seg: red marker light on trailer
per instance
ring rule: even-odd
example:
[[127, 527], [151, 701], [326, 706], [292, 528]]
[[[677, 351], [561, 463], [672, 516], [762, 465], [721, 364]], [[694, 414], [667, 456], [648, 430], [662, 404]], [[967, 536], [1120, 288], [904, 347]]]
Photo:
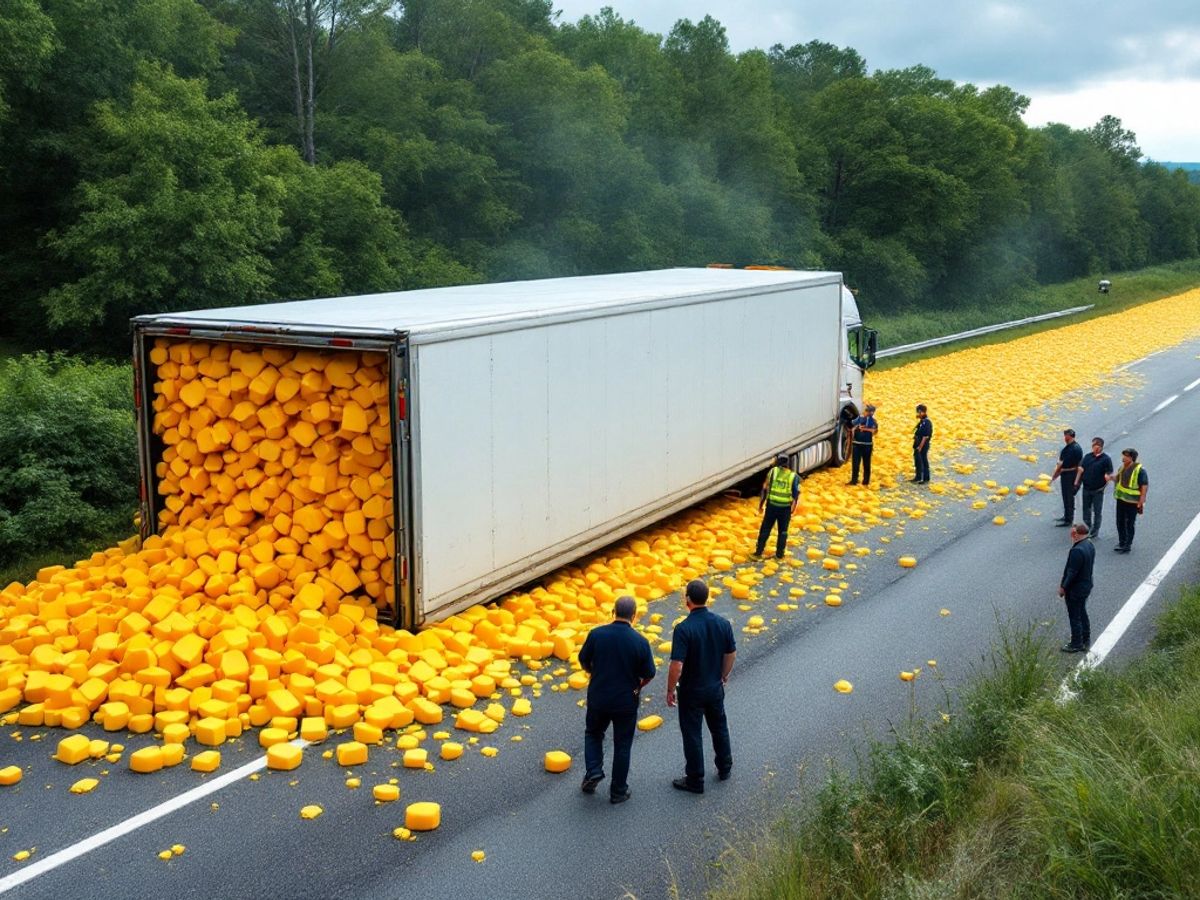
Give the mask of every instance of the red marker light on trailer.
[[407, 417], [406, 401], [406, 397], [404, 393], [400, 392], [397, 397], [397, 416], [400, 421], [405, 421]]
[[355, 342], [351, 339], [341, 338], [331, 338], [328, 342], [329, 346], [342, 347], [353, 347]]
[[192, 329], [189, 327], [170, 327], [165, 330], [168, 335], [189, 335]]

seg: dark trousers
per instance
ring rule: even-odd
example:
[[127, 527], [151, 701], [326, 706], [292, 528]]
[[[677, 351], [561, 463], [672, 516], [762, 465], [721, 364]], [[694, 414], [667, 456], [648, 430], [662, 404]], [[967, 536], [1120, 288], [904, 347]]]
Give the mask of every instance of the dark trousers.
[[1076, 647], [1090, 647], [1090, 624], [1086, 609], [1086, 602], [1090, 592], [1088, 593], [1068, 593], [1065, 599], [1071, 634], [1070, 644]]
[[595, 709], [589, 706], [586, 711], [584, 748], [586, 769], [585, 778], [604, 777], [604, 737], [610, 723], [612, 724], [614, 744], [610, 793], [620, 795], [628, 790], [627, 780], [637, 714], [636, 710], [627, 712], [616, 712], [609, 710]]
[[1084, 524], [1088, 526], [1090, 535], [1094, 536], [1099, 533], [1101, 527], [1103, 503], [1106, 490], [1102, 488], [1093, 490], [1085, 487], [1082, 490], [1081, 504], [1082, 508], [1082, 517]]
[[1119, 546], [1130, 548], [1134, 538], [1137, 515], [1137, 503], [1130, 503], [1119, 499], [1116, 503], [1116, 525], [1118, 534]]
[[780, 558], [784, 556], [790, 521], [791, 511], [791, 505], [778, 505], [768, 502], [765, 507], [764, 515], [757, 542], [756, 555], [762, 554], [773, 527], [778, 526], [775, 557]]
[[705, 774], [702, 726], [706, 722], [711, 736], [717, 773], [728, 772], [732, 765], [732, 756], [730, 739], [724, 705], [724, 686], [719, 684], [712, 688], [700, 690], [679, 691], [678, 714], [684, 749], [686, 779], [693, 785], [703, 786]]
[[1074, 523], [1075, 501], [1075, 495], [1078, 489], [1075, 483], [1075, 472], [1062, 472], [1060, 478], [1060, 484], [1064, 510], [1063, 519], [1070, 523]]
[[862, 468], [863, 475], [862, 482], [865, 485], [869, 484], [871, 475], [871, 459], [874, 445], [854, 443], [852, 447], [852, 476], [851, 483], [857, 483], [859, 479], [860, 463]]
[[930, 470], [928, 460], [928, 444], [922, 449], [913, 449], [915, 473], [914, 479], [919, 482], [928, 482], [930, 479]]

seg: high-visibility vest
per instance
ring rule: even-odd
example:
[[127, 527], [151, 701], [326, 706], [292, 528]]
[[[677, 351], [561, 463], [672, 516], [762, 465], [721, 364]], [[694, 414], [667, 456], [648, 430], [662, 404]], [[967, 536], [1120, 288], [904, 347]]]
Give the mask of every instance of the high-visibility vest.
[[792, 501], [792, 493], [793, 479], [797, 476], [791, 470], [781, 467], [773, 467], [770, 473], [768, 496], [768, 502], [777, 505], [790, 505]]
[[1114, 493], [1117, 500], [1134, 503], [1140, 501], [1140, 490], [1138, 483], [1141, 468], [1141, 464], [1136, 464], [1128, 470], [1128, 480], [1124, 480], [1125, 472], [1119, 472], [1115, 487]]

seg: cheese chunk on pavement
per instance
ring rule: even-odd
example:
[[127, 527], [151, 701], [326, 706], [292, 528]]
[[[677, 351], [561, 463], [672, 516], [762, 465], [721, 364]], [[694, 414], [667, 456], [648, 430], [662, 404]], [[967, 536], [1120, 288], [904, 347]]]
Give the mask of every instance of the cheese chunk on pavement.
[[158, 746], [149, 746], [136, 751], [129, 756], [130, 770], [140, 773], [153, 773], [163, 768], [164, 762], [162, 749]]
[[440, 827], [441, 813], [440, 804], [433, 802], [417, 802], [409, 804], [406, 809], [405, 822], [406, 827], [413, 831], [429, 831]]
[[547, 771], [553, 773], [561, 773], [566, 771], [570, 768], [572, 760], [571, 756], [565, 752], [560, 750], [552, 750], [546, 752], [544, 759], [544, 766]]
[[288, 743], [281, 743], [270, 746], [267, 752], [267, 765], [269, 769], [284, 771], [290, 771], [299, 767], [304, 754], [301, 747]]
[[11, 765], [0, 769], [0, 786], [9, 786], [14, 785], [20, 782], [23, 775], [23, 771], [20, 766], [15, 765]]
[[337, 762], [342, 766], [352, 766], [366, 764], [368, 757], [367, 746], [357, 741], [350, 741], [340, 744], [336, 749]]
[[71, 793], [80, 794], [89, 793], [99, 785], [99, 780], [95, 778], [84, 778], [74, 783], [69, 789]]
[[414, 748], [405, 750], [403, 758], [403, 764], [405, 768], [409, 768], [420, 769], [424, 768], [427, 761], [427, 751], [423, 748]]
[[220, 767], [221, 755], [220, 751], [214, 750], [207, 750], [197, 754], [192, 758], [190, 767], [193, 771], [197, 771], [205, 773], [211, 773]]
[[461, 757], [464, 749], [462, 744], [450, 741], [447, 741], [441, 745], [440, 752], [441, 759], [449, 761], [457, 759]]
[[398, 786], [390, 784], [380, 784], [373, 787], [372, 792], [375, 800], [381, 802], [392, 802], [398, 800], [400, 796], [400, 791]]
[[637, 722], [638, 729], [644, 731], [650, 731], [655, 729], [662, 725], [664, 719], [659, 715], [655, 714], [644, 717]]
[[59, 741], [55, 755], [55, 759], [69, 765], [74, 765], [91, 758], [90, 748], [92, 743], [85, 734], [74, 734]]

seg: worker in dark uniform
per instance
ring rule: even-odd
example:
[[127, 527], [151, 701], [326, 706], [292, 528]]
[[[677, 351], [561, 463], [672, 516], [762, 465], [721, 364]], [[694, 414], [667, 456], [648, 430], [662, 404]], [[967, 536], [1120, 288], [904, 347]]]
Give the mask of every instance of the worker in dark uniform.
[[696, 579], [687, 584], [685, 595], [689, 615], [675, 627], [672, 638], [671, 662], [669, 666], [666, 699], [669, 707], [678, 707], [685, 759], [685, 777], [673, 780], [676, 789], [699, 794], [704, 793], [704, 769], [702, 723], [706, 723], [711, 736], [718, 778], [723, 782], [730, 777], [733, 759], [724, 705], [724, 686], [735, 662], [736, 648], [732, 626], [727, 619], [713, 613], [707, 608], [708, 588], [702, 580]]
[[848, 484], [857, 485], [859, 480], [860, 464], [863, 473], [862, 482], [864, 486], [869, 485], [871, 474], [871, 460], [873, 449], [873, 439], [878, 430], [878, 424], [874, 417], [875, 405], [865, 403], [863, 415], [856, 418], [851, 422], [852, 434], [852, 477]]
[[927, 408], [925, 404], [920, 404], [915, 408], [918, 421], [914, 431], [913, 446], [915, 474], [912, 483], [928, 483], [930, 479], [930, 470], [928, 460], [928, 453], [933, 431], [932, 423], [927, 414]]
[[1054, 523], [1059, 527], [1071, 526], [1074, 521], [1075, 495], [1078, 488], [1078, 473], [1084, 452], [1075, 439], [1075, 430], [1068, 428], [1063, 431], [1064, 446], [1060, 453], [1059, 461], [1051, 478], [1052, 482], [1061, 476], [1060, 484], [1064, 509], [1063, 516]]
[[1109, 477], [1115, 484], [1114, 492], [1116, 503], [1116, 524], [1119, 542], [1114, 552], [1130, 553], [1134, 536], [1137, 516], [1143, 514], [1145, 502], [1148, 491], [1148, 477], [1141, 464], [1137, 463], [1138, 453], [1136, 449], [1128, 448], [1122, 451], [1122, 466], [1120, 470]]
[[780, 454], [776, 459], [776, 465], [770, 469], [764, 482], [760, 499], [759, 512], [764, 514], [756, 546], [755, 557], [761, 557], [773, 527], [778, 527], [775, 557], [780, 560], [784, 557], [790, 519], [799, 504], [800, 476], [792, 470], [785, 455]]
[[632, 597], [622, 596], [615, 602], [613, 623], [590, 630], [578, 654], [580, 666], [591, 675], [588, 687], [584, 742], [586, 770], [581, 789], [591, 795], [604, 777], [604, 737], [610, 722], [613, 728], [613, 756], [610, 803], [622, 803], [631, 796], [627, 780], [641, 689], [654, 678], [656, 672], [651, 649], [646, 639], [631, 627], [636, 611], [636, 602]]
[[1065, 599], [1071, 634], [1070, 641], [1060, 649], [1067, 653], [1084, 652], [1090, 648], [1090, 625], [1086, 609], [1086, 602], [1093, 587], [1094, 545], [1089, 538], [1088, 527], [1082, 524], [1074, 524], [1071, 530], [1072, 544], [1058, 590], [1059, 596]]
[[1076, 479], [1076, 490], [1082, 489], [1082, 517], [1084, 524], [1089, 527], [1090, 538], [1094, 541], [1098, 537], [1101, 526], [1104, 497], [1109, 477], [1113, 472], [1113, 464], [1111, 458], [1103, 451], [1104, 440], [1095, 436], [1092, 440], [1092, 453], [1083, 455]]

